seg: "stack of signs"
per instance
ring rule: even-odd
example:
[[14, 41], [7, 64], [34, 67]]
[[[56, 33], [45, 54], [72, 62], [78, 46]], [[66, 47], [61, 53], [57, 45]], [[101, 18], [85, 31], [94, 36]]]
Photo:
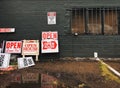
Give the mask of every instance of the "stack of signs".
[[42, 32], [42, 36], [41, 47], [41, 52], [44, 53], [58, 53], [59, 52], [58, 43], [58, 32], [56, 31], [52, 31], [54, 32], [48, 31], [50, 32]]
[[57, 85], [54, 83], [57, 83], [57, 79], [55, 77], [45, 74], [41, 74], [41, 88], [57, 88]]
[[22, 41], [6, 41], [5, 49], [5, 53], [21, 53]]
[[26, 74], [22, 74], [22, 82], [25, 83], [30, 83], [28, 82], [33, 83], [31, 82], [35, 83], [38, 83], [39, 81], [39, 73], [24, 73]]
[[10, 54], [2, 53], [0, 53], [0, 66], [1, 70], [3, 68], [8, 68], [9, 67], [10, 59]]
[[32, 57], [26, 57], [22, 58], [18, 58], [18, 67], [19, 69], [24, 68], [35, 65], [35, 64]]

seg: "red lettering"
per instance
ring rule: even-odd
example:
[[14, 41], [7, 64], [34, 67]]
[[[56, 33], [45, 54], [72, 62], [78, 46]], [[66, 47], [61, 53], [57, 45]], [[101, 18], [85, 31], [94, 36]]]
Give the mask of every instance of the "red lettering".
[[43, 32], [42, 35], [42, 39], [57, 39], [58, 35], [57, 32]]
[[18, 43], [17, 46], [17, 48], [21, 48], [21, 43]]
[[43, 44], [43, 49], [47, 49], [48, 48], [47, 43], [47, 41], [44, 41]]
[[49, 41], [51, 42], [44, 41], [43, 44], [43, 49], [55, 49], [57, 45], [58, 44], [54, 41]]
[[10, 43], [6, 43], [6, 48], [10, 48]]
[[47, 37], [46, 33], [43, 33], [42, 36], [43, 39], [47, 39]]
[[55, 41], [51, 41], [51, 49], [55, 49], [57, 45]]
[[13, 48], [11, 47], [16, 48], [21, 48], [21, 43], [13, 42], [7, 42], [6, 44], [6, 48]]
[[57, 33], [54, 33], [53, 36], [54, 39], [59, 39], [57, 37]]

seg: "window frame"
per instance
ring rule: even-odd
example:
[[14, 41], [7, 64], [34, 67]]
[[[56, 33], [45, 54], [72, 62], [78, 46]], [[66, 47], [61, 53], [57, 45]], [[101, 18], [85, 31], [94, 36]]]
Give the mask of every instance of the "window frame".
[[[120, 28], [119, 22], [120, 24], [118, 17], [119, 19], [120, 10], [119, 12], [119, 7], [72, 7], [70, 11], [71, 11], [71, 22], [70, 23], [71, 33], [74, 34], [76, 33], [82, 35], [84, 34], [85, 36], [85, 34], [90, 35], [90, 33], [88, 31], [88, 26], [87, 26], [88, 24], [88, 20], [89, 16], [88, 17], [89, 11], [88, 13], [89, 9], [93, 8], [91, 9], [101, 9], [96, 11], [100, 11], [102, 13], [100, 14], [101, 16], [100, 20], [101, 18], [101, 30], [100, 28], [101, 32], [99, 35], [106, 35], [108, 35], [104, 33], [105, 29], [104, 30], [104, 26], [105, 28], [104, 23], [105, 25], [104, 18], [105, 20], [104, 16], [105, 18], [104, 14], [107, 8], [108, 9], [113, 9], [111, 10], [116, 12], [116, 19], [117, 23], [116, 21], [117, 25], [116, 27], [118, 28], [116, 28], [117, 32], [116, 34], [107, 34], [110, 35], [119, 35], [120, 33], [119, 27]], [[85, 27], [84, 31], [86, 32], [82, 33], [74, 32], [72, 31], [72, 27], [73, 23], [72, 25], [73, 20], [72, 16], [73, 18], [73, 10], [75, 10], [76, 9], [84, 9], [85, 19], [84, 17], [85, 23]], [[94, 33], [96, 34], [91, 34], [93, 35], [97, 35], [99, 34]]]

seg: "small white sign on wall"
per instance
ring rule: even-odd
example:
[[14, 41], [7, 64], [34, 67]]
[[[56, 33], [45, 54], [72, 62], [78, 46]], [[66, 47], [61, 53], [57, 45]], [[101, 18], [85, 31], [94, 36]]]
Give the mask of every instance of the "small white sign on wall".
[[56, 24], [56, 12], [48, 12], [47, 15], [48, 25], [51, 25]]

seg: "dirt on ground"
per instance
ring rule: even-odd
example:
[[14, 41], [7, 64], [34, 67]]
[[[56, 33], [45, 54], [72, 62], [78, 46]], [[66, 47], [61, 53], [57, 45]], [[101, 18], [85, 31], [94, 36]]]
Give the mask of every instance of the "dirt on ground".
[[[94, 60], [81, 60], [70, 58], [64, 58], [66, 59], [56, 60], [52, 60], [35, 62], [35, 66], [29, 67], [22, 69], [17, 69], [13, 71], [8, 72], [4, 72], [4, 74], [0, 74], [0, 88], [120, 88], [120, 83], [118, 83], [113, 80], [107, 79], [103, 76], [101, 75], [101, 71], [99, 62]], [[37, 83], [30, 83], [24, 84], [23, 81], [19, 83], [11, 83], [12, 77], [14, 77], [14, 74], [25, 74], [27, 73], [38, 73], [39, 75], [39, 82]], [[57, 87], [41, 87], [42, 83], [41, 82], [41, 74], [46, 74], [51, 76], [57, 79], [57, 84], [56, 82]], [[114, 61], [109, 60], [104, 62], [108, 64], [119, 72], [120, 72], [120, 61], [116, 60]]]

